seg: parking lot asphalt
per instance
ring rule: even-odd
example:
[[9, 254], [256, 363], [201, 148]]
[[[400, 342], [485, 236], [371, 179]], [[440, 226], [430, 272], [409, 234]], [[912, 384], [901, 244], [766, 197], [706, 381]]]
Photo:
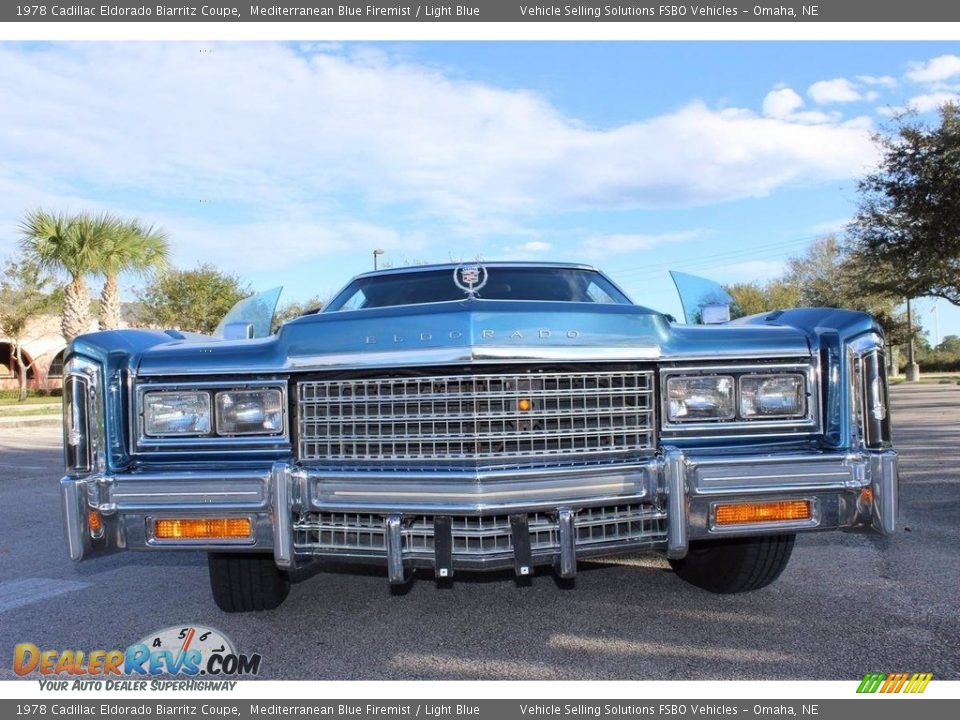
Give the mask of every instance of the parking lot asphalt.
[[0, 679], [13, 679], [12, 654], [16, 643], [31, 642], [43, 649], [122, 649], [161, 627], [195, 623], [220, 629], [244, 652], [263, 655], [261, 677], [273, 679], [792, 679], [855, 679], [867, 672], [932, 672], [937, 679], [960, 679], [960, 386], [899, 386], [891, 390], [896, 445], [901, 454], [900, 530], [893, 538], [837, 533], [800, 535], [789, 568], [773, 586], [750, 594], [717, 596], [683, 583], [658, 555], [637, 555], [581, 564], [575, 583], [561, 586], [548, 570], [537, 574], [529, 586], [518, 587], [510, 573], [459, 575], [449, 587], [439, 587], [429, 574], [418, 576], [405, 594], [392, 595], [382, 569], [353, 567], [344, 573], [323, 572], [293, 587], [287, 602], [274, 612], [236, 615], [219, 612], [210, 597], [205, 556], [199, 553], [122, 553], [74, 565], [65, 555], [57, 488], [62, 463], [59, 430], [52, 428], [0, 429]]

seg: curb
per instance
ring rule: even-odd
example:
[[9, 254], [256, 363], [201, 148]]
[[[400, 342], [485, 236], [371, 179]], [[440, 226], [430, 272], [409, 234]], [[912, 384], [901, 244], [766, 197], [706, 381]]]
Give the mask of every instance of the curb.
[[9, 429], [43, 427], [58, 428], [62, 426], [62, 416], [58, 414], [56, 415], [43, 415], [19, 418], [10, 416], [0, 417], [0, 430]]

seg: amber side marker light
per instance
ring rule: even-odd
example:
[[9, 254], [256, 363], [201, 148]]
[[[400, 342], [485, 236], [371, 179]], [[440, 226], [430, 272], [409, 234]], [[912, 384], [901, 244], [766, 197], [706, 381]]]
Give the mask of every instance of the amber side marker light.
[[88, 527], [91, 536], [95, 538], [99, 538], [103, 532], [103, 524], [99, 513], [94, 510], [90, 510], [87, 515]]
[[249, 518], [202, 518], [198, 519], [157, 519], [154, 523], [154, 536], [158, 539], [216, 539], [247, 538], [251, 536], [252, 527]]
[[812, 518], [812, 503], [808, 500], [791, 500], [785, 501], [717, 505], [715, 511], [715, 521], [717, 525], [733, 525], [783, 521], [808, 520]]

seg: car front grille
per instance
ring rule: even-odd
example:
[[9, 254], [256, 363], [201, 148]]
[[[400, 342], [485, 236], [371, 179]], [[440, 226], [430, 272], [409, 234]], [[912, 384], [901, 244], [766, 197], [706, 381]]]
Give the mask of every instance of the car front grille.
[[[312, 512], [301, 516], [294, 522], [294, 546], [300, 553], [355, 552], [362, 555], [386, 553], [385, 523], [383, 515], [333, 512]], [[615, 547], [617, 543], [636, 545], [656, 544], [666, 540], [666, 514], [650, 505], [632, 504], [583, 509], [576, 513], [574, 521], [575, 539], [578, 548], [596, 546]], [[478, 558], [507, 555], [513, 552], [510, 519], [508, 515], [485, 516], [456, 516], [452, 517], [453, 558]], [[434, 517], [427, 514], [407, 517], [401, 531], [404, 556], [430, 558], [434, 552]], [[559, 529], [556, 517], [548, 512], [529, 513], [527, 519], [530, 535], [530, 549], [535, 554], [559, 552]]]
[[531, 458], [653, 450], [655, 446], [653, 372], [648, 370], [587, 372], [538, 372], [424, 376], [300, 381], [297, 387], [299, 460], [306, 462], [357, 460], [480, 460], [510, 458]]

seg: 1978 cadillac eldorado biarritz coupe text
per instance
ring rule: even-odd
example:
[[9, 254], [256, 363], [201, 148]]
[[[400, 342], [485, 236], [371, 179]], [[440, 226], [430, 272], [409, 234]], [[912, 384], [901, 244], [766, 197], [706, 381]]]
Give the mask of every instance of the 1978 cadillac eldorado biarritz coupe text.
[[776, 579], [788, 562], [797, 532], [837, 529], [894, 532], [897, 512], [897, 462], [891, 446], [882, 330], [868, 315], [828, 307], [785, 310], [728, 321], [725, 292], [689, 276], [675, 276], [687, 318], [690, 326], [631, 302], [611, 280], [590, 266], [540, 263], [472, 263], [384, 270], [355, 277], [322, 311], [298, 318], [268, 334], [278, 291], [250, 298], [229, 313], [216, 337], [138, 329], [81, 335], [69, 348], [64, 387], [66, 474], [60, 486], [69, 552], [75, 561], [118, 550], [207, 550], [213, 598], [227, 612], [275, 608], [312, 563], [334, 559], [381, 564], [392, 583], [406, 583], [415, 567], [431, 568], [438, 579], [467, 570], [510, 568], [527, 577], [537, 565], [553, 565], [562, 578], [575, 576], [578, 559], [641, 549], [662, 550], [681, 579], [722, 594], [762, 588]]

